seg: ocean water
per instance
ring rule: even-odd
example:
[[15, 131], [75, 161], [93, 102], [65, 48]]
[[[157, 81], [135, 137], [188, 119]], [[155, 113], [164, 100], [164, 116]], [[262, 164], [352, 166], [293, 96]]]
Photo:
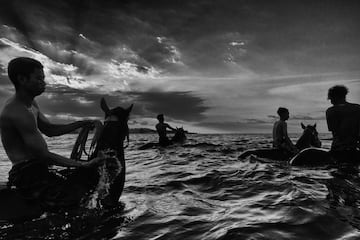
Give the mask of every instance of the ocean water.
[[[136, 150], [144, 143], [156, 140], [156, 136], [149, 134], [133, 134], [131, 138], [130, 146], [125, 150], [127, 169], [125, 189], [120, 199], [122, 207], [108, 211], [93, 209], [79, 214], [69, 213], [49, 214], [34, 220], [16, 224], [0, 223], [0, 238], [5, 239], [121, 239], [134, 240], [149, 239], [153, 240], [168, 239], [174, 240], [197, 239], [246, 239], [250, 240], [271, 239], [325, 239], [360, 239], [360, 181], [356, 175], [341, 175], [337, 169], [327, 167], [317, 168], [300, 168], [290, 166], [286, 163], [251, 157], [244, 160], [238, 160], [238, 155], [243, 151], [250, 148], [271, 147], [271, 135], [238, 134], [226, 135], [203, 135], [195, 134], [189, 135], [185, 145], [162, 149]], [[68, 156], [75, 141], [76, 135], [46, 139], [52, 151]], [[0, 147], [0, 181], [6, 181], [7, 173], [11, 166], [7, 160], [2, 147]], [[323, 146], [328, 149], [330, 142], [323, 141]], [[299, 136], [292, 136], [294, 140]]]

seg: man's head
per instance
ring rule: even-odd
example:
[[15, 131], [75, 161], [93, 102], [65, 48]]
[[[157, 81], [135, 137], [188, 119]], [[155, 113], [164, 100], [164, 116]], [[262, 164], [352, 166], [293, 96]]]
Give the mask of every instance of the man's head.
[[328, 99], [332, 102], [330, 103], [335, 104], [344, 103], [346, 100], [346, 96], [348, 92], [348, 88], [343, 85], [336, 85], [332, 87], [328, 90]]
[[43, 65], [38, 61], [34, 59], [26, 57], [20, 57], [13, 59], [9, 62], [8, 67], [8, 74], [9, 78], [15, 87], [16, 91], [22, 89], [35, 96], [39, 95], [45, 90], [45, 86], [43, 69]]
[[289, 118], [289, 111], [288, 109], [283, 107], [279, 107], [277, 111], [278, 114], [281, 120], [288, 120]]
[[164, 115], [163, 114], [159, 114], [158, 116], [157, 114], [157, 118], [159, 122], [164, 122]]

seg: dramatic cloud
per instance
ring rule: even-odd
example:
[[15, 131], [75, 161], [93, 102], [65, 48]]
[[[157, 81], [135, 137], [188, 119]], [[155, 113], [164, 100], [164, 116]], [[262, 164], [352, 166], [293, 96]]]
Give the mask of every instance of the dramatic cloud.
[[198, 121], [204, 118], [203, 113], [208, 109], [204, 105], [202, 99], [193, 95], [189, 92], [164, 92], [153, 91], [149, 92], [141, 93], [136, 93], [138, 97], [139, 104], [144, 107], [144, 112], [150, 112], [153, 117], [160, 113], [163, 113], [170, 118], [178, 120], [191, 121]]
[[104, 96], [114, 106], [135, 103], [131, 121], [134, 125], [153, 126], [156, 113], [164, 113], [168, 121], [203, 131], [250, 131], [261, 131], [270, 132], [272, 123], [278, 106], [288, 107], [292, 117], [289, 121], [289, 131], [299, 131], [298, 121], [319, 121], [319, 129], [327, 130], [323, 118], [324, 112], [329, 105], [326, 98], [327, 89], [335, 84], [344, 84], [350, 88], [349, 101], [360, 102], [360, 46], [360, 24], [359, 5], [357, 1], [312, 1], [278, 0], [273, 1], [227, 0], [169, 1], [165, 0], [99, 1], [68, 0], [54, 1], [39, 0], [31, 1], [20, 0], [16, 1], [3, 1], [0, 10], [0, 97], [2, 101], [13, 92], [11, 84], [6, 78], [6, 66], [10, 59], [19, 56], [30, 56], [43, 62], [48, 87], [47, 92], [37, 100], [50, 119], [61, 121], [86, 117], [101, 118], [102, 114], [98, 106], [99, 99]]

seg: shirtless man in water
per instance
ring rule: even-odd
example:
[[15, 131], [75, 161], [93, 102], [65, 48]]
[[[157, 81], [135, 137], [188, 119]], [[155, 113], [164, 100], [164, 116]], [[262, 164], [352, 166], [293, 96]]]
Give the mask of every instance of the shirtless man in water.
[[290, 155], [293, 155], [298, 152], [297, 148], [296, 147], [288, 136], [287, 129], [287, 124], [286, 122], [289, 118], [289, 112], [287, 108], [279, 107], [277, 111], [278, 115], [279, 115], [280, 119], [274, 123], [273, 130], [273, 147], [281, 150]]
[[156, 126], [156, 129], [159, 135], [159, 144], [164, 147], [170, 145], [171, 143], [167, 136], [167, 130], [168, 128], [174, 131], [176, 131], [176, 129], [172, 127], [168, 124], [164, 122], [164, 116], [163, 114], [159, 114], [157, 117], [157, 118], [159, 122]]
[[[5, 104], [0, 116], [0, 122], [1, 138], [3, 146], [13, 166], [9, 174], [9, 184], [14, 185], [28, 197], [32, 198], [52, 189], [56, 189], [56, 184], [62, 184], [61, 179], [51, 174], [48, 168], [49, 165], [56, 165], [68, 167], [79, 167], [84, 168], [100, 164], [104, 160], [106, 156], [102, 155], [89, 161], [76, 161], [49, 151], [48, 147], [41, 133], [49, 137], [62, 135], [68, 133], [85, 126], [94, 125], [96, 121], [79, 121], [69, 124], [60, 125], [51, 123], [40, 110], [34, 98], [43, 93], [46, 85], [44, 79], [43, 65], [35, 59], [20, 57], [10, 61], [8, 65], [8, 75], [15, 88], [15, 93]], [[62, 189], [57, 189], [57, 195]]]
[[332, 87], [328, 90], [328, 98], [333, 106], [328, 108], [326, 112], [326, 118], [329, 131], [332, 131], [333, 139], [331, 147], [331, 152], [335, 157], [352, 158], [349, 160], [355, 160], [360, 162], [359, 146], [360, 136], [360, 105], [358, 104], [350, 103], [346, 101], [346, 97], [348, 90], [345, 86], [341, 85], [337, 85]]

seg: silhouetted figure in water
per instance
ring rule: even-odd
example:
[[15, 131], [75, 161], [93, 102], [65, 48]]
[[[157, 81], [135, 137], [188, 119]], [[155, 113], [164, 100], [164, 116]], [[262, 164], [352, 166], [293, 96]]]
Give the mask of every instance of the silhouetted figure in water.
[[279, 107], [277, 111], [278, 115], [279, 115], [280, 119], [274, 123], [273, 130], [273, 147], [282, 150], [290, 155], [292, 155], [299, 151], [288, 136], [287, 129], [287, 124], [286, 122], [289, 118], [289, 112], [287, 108]]
[[158, 124], [157, 122], [156, 129], [159, 136], [159, 145], [165, 147], [173, 143], [168, 139], [167, 134], [167, 129], [172, 129], [170, 130], [176, 131], [176, 129], [172, 127], [168, 124], [164, 122], [164, 116], [163, 114], [159, 114], [157, 117], [157, 118], [159, 122]]
[[331, 147], [331, 154], [337, 159], [344, 159], [347, 161], [357, 161], [360, 163], [359, 145], [360, 137], [360, 105], [358, 104], [350, 103], [346, 101], [346, 97], [348, 90], [345, 86], [341, 85], [337, 85], [332, 87], [328, 90], [328, 98], [333, 106], [328, 108], [326, 112], [326, 117], [328, 128], [328, 130], [332, 132], [333, 139]]
[[46, 85], [44, 79], [43, 65], [35, 59], [23, 57], [12, 59], [8, 65], [8, 75], [15, 88], [15, 93], [5, 104], [0, 116], [1, 139], [7, 155], [12, 163], [12, 168], [9, 174], [9, 184], [16, 187], [26, 198], [33, 199], [41, 198], [59, 203], [60, 199], [65, 202], [73, 200], [70, 195], [76, 195], [77, 192], [71, 189], [72, 184], [48, 170], [49, 165], [55, 165], [68, 167], [87, 168], [92, 167], [102, 163], [106, 156], [97, 157], [89, 161], [77, 161], [73, 159], [67, 158], [49, 151], [48, 147], [41, 133], [49, 137], [62, 135], [73, 131], [79, 128], [94, 125], [97, 121], [79, 121], [68, 124], [52, 124], [41, 111], [34, 98], [44, 93]]

